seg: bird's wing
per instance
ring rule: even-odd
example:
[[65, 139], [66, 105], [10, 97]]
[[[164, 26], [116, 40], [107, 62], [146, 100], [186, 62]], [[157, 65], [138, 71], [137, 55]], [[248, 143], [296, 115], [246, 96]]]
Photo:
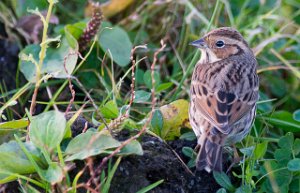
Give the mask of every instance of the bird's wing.
[[193, 82], [191, 88], [192, 99], [194, 103], [197, 110], [222, 133], [226, 134], [230, 133], [232, 127], [230, 126], [240, 120], [246, 113], [254, 107], [256, 102], [258, 99], [258, 89], [254, 88], [249, 88], [243, 96], [239, 96], [235, 93], [227, 92], [223, 90], [218, 90], [214, 92], [209, 90], [207, 87], [199, 82]]

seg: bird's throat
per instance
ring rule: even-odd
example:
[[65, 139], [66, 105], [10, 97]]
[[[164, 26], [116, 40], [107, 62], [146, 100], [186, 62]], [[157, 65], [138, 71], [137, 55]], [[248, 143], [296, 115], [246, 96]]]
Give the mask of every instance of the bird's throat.
[[216, 56], [211, 50], [207, 49], [201, 49], [201, 57], [199, 61], [199, 63], [212, 63], [222, 60]]

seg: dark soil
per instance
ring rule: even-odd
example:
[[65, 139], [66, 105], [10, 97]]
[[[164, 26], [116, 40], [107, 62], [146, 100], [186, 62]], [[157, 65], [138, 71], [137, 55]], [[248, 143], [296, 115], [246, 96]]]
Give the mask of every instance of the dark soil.
[[[220, 187], [215, 181], [212, 175], [204, 171], [193, 174], [189, 173], [182, 163], [178, 159], [170, 147], [163, 142], [156, 138], [148, 135], [142, 137], [141, 143], [144, 151], [144, 156], [130, 156], [123, 158], [116, 173], [115, 172], [110, 191], [112, 193], [134, 193], [143, 188], [159, 180], [164, 179], [163, 183], [151, 191], [151, 193], [207, 193], [216, 192]], [[181, 151], [177, 153], [181, 153], [182, 145], [189, 145], [193, 147], [196, 145], [196, 141], [192, 142], [183, 140], [176, 140], [170, 144], [176, 146], [176, 149]]]

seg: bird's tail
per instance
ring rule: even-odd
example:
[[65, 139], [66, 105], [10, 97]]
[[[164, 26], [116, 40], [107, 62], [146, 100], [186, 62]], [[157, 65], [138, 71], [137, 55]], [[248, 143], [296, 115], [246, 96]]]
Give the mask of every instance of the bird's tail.
[[200, 150], [197, 157], [196, 162], [196, 166], [198, 170], [203, 170], [204, 168], [207, 172], [216, 171], [222, 171], [222, 154], [223, 148], [222, 144], [215, 142], [206, 136], [201, 136], [203, 140], [201, 140], [201, 145]]

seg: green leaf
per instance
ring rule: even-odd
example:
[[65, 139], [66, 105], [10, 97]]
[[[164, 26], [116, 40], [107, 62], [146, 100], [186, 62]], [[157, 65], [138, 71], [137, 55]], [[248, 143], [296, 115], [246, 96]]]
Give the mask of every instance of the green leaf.
[[293, 114], [293, 119], [299, 122], [300, 125], [300, 109], [296, 110]]
[[135, 79], [137, 84], [143, 84], [144, 82], [144, 78], [143, 80], [144, 74], [145, 72], [142, 70], [138, 68], [137, 68], [135, 72]]
[[80, 33], [75, 30], [81, 31], [79, 30], [81, 29], [76, 28], [72, 25], [67, 25], [64, 27], [64, 31], [65, 33], [66, 39], [68, 43], [71, 47], [72, 48], [76, 50], [78, 50], [78, 43], [76, 37], [72, 34], [77, 32], [78, 33]]
[[272, 172], [270, 171], [275, 171], [277, 172], [273, 172], [271, 175], [267, 175], [268, 179], [267, 177], [266, 184], [267, 192], [272, 192], [274, 191], [273, 186], [274, 183], [276, 183], [279, 189], [278, 192], [286, 192], [288, 186], [292, 179], [292, 172], [291, 172], [287, 169], [285, 169], [287, 165], [281, 166], [282, 165], [275, 162], [277, 161], [272, 160], [270, 161], [266, 161], [264, 162], [263, 173], [261, 174]]
[[52, 184], [56, 184], [55, 183], [61, 182], [64, 176], [62, 168], [58, 165], [59, 164], [54, 162], [50, 164], [47, 170], [42, 171], [44, 179]]
[[48, 5], [47, 1], [35, 0], [23, 1], [25, 0], [16, 0], [16, 3], [12, 4], [16, 6], [14, 6], [15, 11], [18, 17], [19, 18], [23, 16], [28, 14], [28, 10], [38, 8], [39, 10], [43, 10], [47, 9]]
[[265, 141], [264, 142], [257, 144], [254, 151], [254, 159], [258, 159], [262, 158], [265, 154], [267, 150], [268, 143], [269, 142]]
[[296, 158], [291, 160], [290, 160], [287, 165], [288, 170], [293, 172], [300, 171], [300, 158]]
[[134, 154], [139, 155], [143, 155], [143, 150], [141, 144], [136, 140], [134, 140], [132, 141], [124, 147], [121, 150], [117, 155], [129, 155]]
[[300, 139], [298, 138], [296, 139], [295, 139], [293, 147], [294, 154], [297, 155], [300, 153]]
[[221, 188], [215, 193], [227, 193], [226, 189], [222, 188]]
[[254, 146], [250, 146], [248, 147], [239, 149], [240, 152], [249, 157], [251, 157], [253, 152], [255, 148]]
[[300, 125], [298, 121], [294, 120], [293, 115], [290, 113], [286, 111], [277, 111], [273, 113], [271, 117], [265, 117], [263, 118], [272, 124], [285, 131], [289, 132], [300, 132]]
[[168, 83], [159, 84], [156, 89], [156, 91], [157, 93], [167, 89], [171, 87], [173, 84], [172, 82], [168, 82]]
[[163, 117], [161, 111], [159, 110], [155, 110], [153, 113], [153, 115], [151, 121], [151, 128], [156, 134], [161, 135], [161, 131], [164, 123], [163, 121]]
[[[25, 61], [20, 59], [20, 70], [28, 81], [33, 83], [33, 82], [37, 81], [35, 79], [36, 69], [35, 65], [30, 61]], [[32, 44], [27, 46], [22, 50], [20, 52], [19, 56], [20, 58], [22, 54], [26, 54], [27, 55], [31, 54], [33, 58], [37, 63], [39, 58], [40, 46], [38, 45]], [[43, 72], [43, 69], [42, 70]]]
[[140, 190], [135, 193], [146, 193], [158, 186], [162, 183], [164, 182], [164, 180], [160, 180], [146, 187], [141, 189], [142, 190]]
[[111, 100], [109, 101], [101, 108], [100, 107], [100, 111], [105, 118], [109, 119], [113, 119], [118, 117], [119, 111], [116, 103], [114, 102], [116, 101]]
[[65, 133], [66, 124], [66, 120], [64, 115], [62, 112], [56, 111], [50, 111], [38, 115], [33, 117], [29, 128], [29, 134], [30, 138], [33, 143], [33, 144], [42, 149], [46, 149], [46, 150], [50, 151], [58, 146], [62, 140]]
[[66, 25], [64, 29], [65, 34], [66, 32], [66, 31], [76, 39], [78, 40], [82, 34], [84, 30], [86, 27], [86, 23], [84, 22], [76, 22], [78, 23], [70, 24]]
[[299, 178], [297, 179], [298, 178], [293, 178], [292, 182], [291, 182], [289, 187], [289, 191], [293, 193], [298, 193], [299, 191], [299, 186], [300, 188], [299, 184], [300, 186], [299, 182]]
[[[1, 179], [8, 177], [8, 176], [2, 173], [1, 172], [2, 171], [7, 171], [13, 173], [23, 174], [27, 174], [35, 172], [35, 168], [34, 167], [22, 150], [16, 141], [11, 141], [7, 143], [3, 143], [0, 147], [0, 178]], [[41, 162], [41, 159], [39, 158], [41, 154], [33, 144], [29, 142], [25, 143], [24, 144], [25, 147], [31, 155], [36, 159], [34, 160]], [[17, 178], [13, 177], [12, 180]]]
[[280, 138], [278, 144], [281, 148], [286, 149], [292, 150], [293, 146], [294, 138], [293, 133], [290, 132], [288, 133], [284, 136]]
[[[144, 78], [144, 82], [147, 87], [147, 88], [152, 89], [152, 81], [151, 70], [147, 70], [144, 75], [143, 80]], [[157, 87], [160, 83], [160, 77], [159, 73], [155, 71], [154, 73], [155, 87], [156, 89]]]
[[193, 149], [189, 147], [183, 147], [182, 150], [183, 154], [188, 157], [191, 158], [193, 158], [195, 153]]
[[276, 149], [274, 153], [274, 156], [275, 158], [278, 162], [283, 164], [284, 166], [291, 158], [291, 152], [292, 154], [291, 150], [287, 149]]
[[[56, 78], [65, 78], [69, 76], [73, 71], [77, 62], [78, 56], [78, 48], [72, 49], [69, 45], [66, 39], [63, 39], [61, 43], [59, 48], [53, 48], [49, 47], [47, 50], [43, 65], [40, 73], [47, 73], [52, 74]], [[28, 81], [32, 83], [36, 81], [36, 66], [30, 61], [24, 60], [20, 60], [20, 69], [23, 74]], [[29, 45], [22, 50], [19, 55], [20, 57], [31, 54], [34, 60], [38, 63], [39, 59], [40, 46], [36, 45]]]
[[135, 97], [134, 102], [137, 103], [141, 103], [148, 102], [151, 97], [151, 93], [149, 92], [148, 92], [141, 90], [137, 90], [139, 91], [135, 91]]
[[228, 176], [223, 172], [213, 172], [213, 175], [218, 184], [223, 187], [227, 190], [231, 192], [232, 192], [236, 189], [235, 188], [232, 184]]
[[112, 55], [108, 54], [108, 56], [112, 58], [118, 65], [123, 67], [129, 64], [130, 60], [131, 52], [132, 48], [132, 44], [128, 36], [127, 32], [120, 27], [116, 26], [115, 27], [108, 29], [107, 28], [102, 31], [99, 34], [98, 38], [101, 48], [106, 52], [109, 50], [111, 54]]
[[181, 139], [191, 141], [198, 139], [197, 138], [194, 132], [192, 130], [191, 132], [187, 132], [181, 135], [180, 138]]
[[0, 123], [0, 130], [5, 129], [18, 129], [22, 128], [27, 127], [29, 122], [28, 121], [27, 119], [18, 119], [20, 120], [16, 120], [5, 122]]
[[236, 189], [235, 193], [252, 193], [252, 191], [250, 185], [244, 185]]
[[66, 161], [77, 160], [75, 159], [83, 160], [91, 156], [97, 155], [103, 153], [112, 148], [115, 148], [121, 145], [121, 143], [113, 138], [112, 136], [98, 132], [88, 131], [88, 132], [80, 134], [70, 141], [70, 142], [67, 147], [65, 152], [68, 156], [66, 160]]

